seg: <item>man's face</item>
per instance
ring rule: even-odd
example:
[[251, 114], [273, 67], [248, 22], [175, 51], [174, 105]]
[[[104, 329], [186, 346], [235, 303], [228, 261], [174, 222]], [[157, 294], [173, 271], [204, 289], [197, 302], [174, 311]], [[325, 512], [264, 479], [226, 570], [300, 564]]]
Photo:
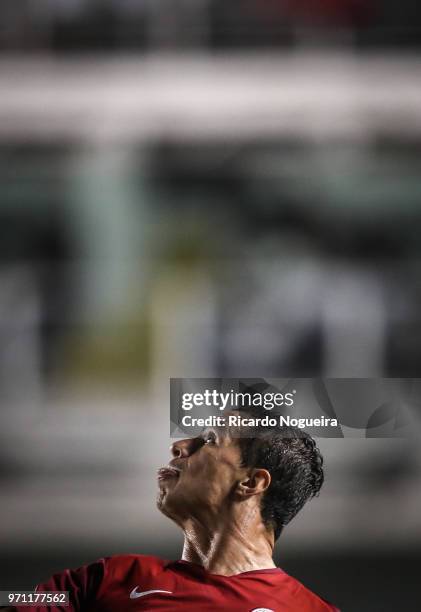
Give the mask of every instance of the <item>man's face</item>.
[[158, 507], [162, 512], [180, 525], [184, 524], [187, 519], [194, 517], [209, 517], [217, 515], [230, 506], [235, 488], [245, 474], [245, 468], [241, 467], [241, 454], [238, 440], [233, 438], [225, 429], [207, 429], [201, 436], [175, 442], [171, 447], [173, 458], [167, 467], [161, 468], [158, 472], [159, 493], [157, 503]]

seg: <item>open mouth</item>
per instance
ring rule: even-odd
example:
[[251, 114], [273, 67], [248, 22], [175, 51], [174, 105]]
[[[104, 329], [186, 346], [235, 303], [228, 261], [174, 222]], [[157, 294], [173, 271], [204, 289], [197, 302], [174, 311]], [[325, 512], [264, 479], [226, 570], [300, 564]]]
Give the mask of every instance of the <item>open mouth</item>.
[[180, 470], [174, 467], [170, 466], [166, 466], [161, 468], [158, 470], [158, 480], [165, 480], [171, 478], [179, 478], [180, 474]]

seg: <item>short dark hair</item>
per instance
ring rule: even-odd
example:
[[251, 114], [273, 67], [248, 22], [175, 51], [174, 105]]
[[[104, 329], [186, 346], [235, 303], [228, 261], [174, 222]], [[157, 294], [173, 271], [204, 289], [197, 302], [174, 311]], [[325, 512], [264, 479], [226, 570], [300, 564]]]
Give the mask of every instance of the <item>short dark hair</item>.
[[272, 480], [268, 489], [262, 499], [261, 512], [264, 523], [274, 531], [276, 541], [283, 529], [296, 515], [308, 500], [319, 494], [322, 485], [324, 480], [323, 459], [314, 439], [307, 433], [300, 429], [289, 427], [277, 431], [264, 433], [252, 438], [240, 438], [240, 446], [243, 465], [250, 467], [267, 469], [271, 475]]

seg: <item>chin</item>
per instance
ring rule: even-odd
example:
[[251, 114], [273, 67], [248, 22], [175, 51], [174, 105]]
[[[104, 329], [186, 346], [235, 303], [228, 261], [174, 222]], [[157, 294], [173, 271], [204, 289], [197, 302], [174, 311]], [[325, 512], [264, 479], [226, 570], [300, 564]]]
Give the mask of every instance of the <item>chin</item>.
[[165, 493], [162, 491], [160, 491], [157, 496], [156, 501], [156, 505], [159, 510], [163, 512], [164, 503]]
[[156, 503], [157, 507], [164, 515], [169, 516], [170, 516], [170, 514], [168, 506], [170, 506], [171, 505], [169, 497], [171, 497], [168, 492], [165, 488], [161, 488], [158, 493]]
[[157, 507], [162, 514], [176, 523], [177, 525], [182, 526], [183, 522], [177, 509], [180, 502], [172, 498], [171, 493], [165, 490], [161, 490], [158, 495], [157, 500]]

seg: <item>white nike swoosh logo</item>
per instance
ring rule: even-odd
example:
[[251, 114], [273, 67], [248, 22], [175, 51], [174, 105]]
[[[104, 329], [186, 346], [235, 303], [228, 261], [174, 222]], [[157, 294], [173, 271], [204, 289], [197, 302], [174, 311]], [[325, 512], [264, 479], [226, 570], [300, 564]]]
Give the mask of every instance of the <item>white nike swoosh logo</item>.
[[138, 586], [137, 586], [131, 591], [130, 595], [130, 599], [134, 599], [155, 593], [159, 593], [172, 594], [172, 592], [171, 591], [163, 590], [150, 590], [142, 592], [137, 592]]

